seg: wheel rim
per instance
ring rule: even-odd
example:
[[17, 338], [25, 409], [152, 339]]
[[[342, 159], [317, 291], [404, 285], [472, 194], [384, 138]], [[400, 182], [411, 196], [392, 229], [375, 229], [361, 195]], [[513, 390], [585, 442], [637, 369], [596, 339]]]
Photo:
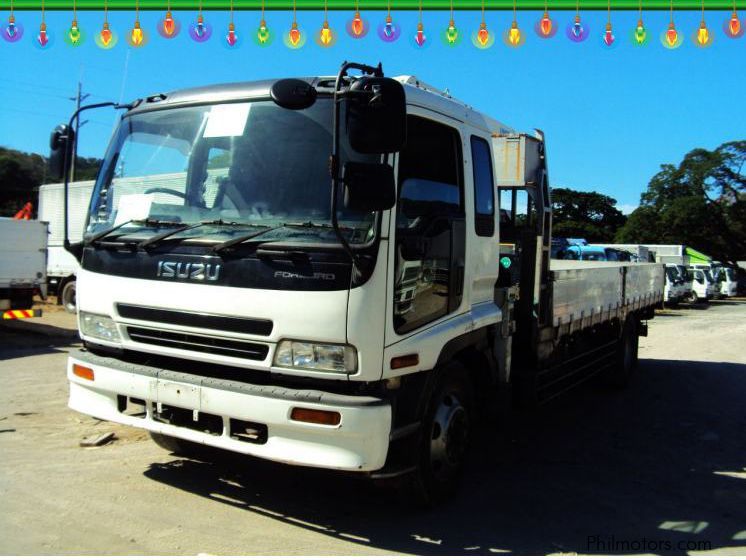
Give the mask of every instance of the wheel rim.
[[64, 303], [66, 308], [70, 311], [76, 311], [76, 287], [73, 285], [67, 285], [64, 290]]
[[430, 453], [431, 469], [434, 477], [439, 480], [447, 480], [457, 473], [463, 464], [468, 445], [469, 431], [469, 423], [467, 411], [454, 394], [448, 393], [443, 396], [434, 415], [431, 431]]

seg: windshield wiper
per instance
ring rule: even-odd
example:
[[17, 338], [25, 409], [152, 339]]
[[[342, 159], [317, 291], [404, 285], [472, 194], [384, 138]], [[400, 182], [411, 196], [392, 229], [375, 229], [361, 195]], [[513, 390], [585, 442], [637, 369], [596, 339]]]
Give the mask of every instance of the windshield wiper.
[[112, 233], [129, 224], [142, 224], [143, 227], [156, 226], [178, 226], [182, 224], [179, 222], [175, 222], [146, 219], [144, 220], [130, 219], [95, 234], [86, 240], [86, 244], [90, 245], [100, 241]]
[[204, 221], [194, 224], [185, 224], [173, 230], [156, 235], [143, 241], [138, 244], [138, 248], [142, 249], [156, 245], [173, 235], [189, 230], [205, 226], [230, 226], [234, 227], [238, 226], [243, 227], [262, 227], [254, 224], [235, 222], [228, 222], [218, 219], [219, 220]]
[[217, 244], [212, 247], [212, 252], [219, 253], [230, 247], [241, 244], [256, 237], [260, 236], [266, 233], [285, 227], [285, 225], [283, 224], [277, 226], [265, 228], [261, 230], [225, 241]]

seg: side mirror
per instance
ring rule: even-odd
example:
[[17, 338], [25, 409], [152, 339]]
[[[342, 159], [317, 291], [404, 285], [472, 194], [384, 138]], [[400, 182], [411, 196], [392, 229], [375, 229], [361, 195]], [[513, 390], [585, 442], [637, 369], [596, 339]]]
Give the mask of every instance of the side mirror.
[[372, 154], [397, 152], [404, 148], [406, 140], [406, 100], [403, 86], [396, 80], [382, 77], [364, 76], [353, 83], [345, 97], [346, 113], [346, 132], [351, 146], [357, 153]]
[[345, 162], [343, 170], [343, 182], [345, 187], [344, 202], [346, 208], [353, 211], [368, 212], [386, 210], [392, 208], [396, 201], [396, 188], [393, 168], [389, 165], [384, 163]]
[[317, 91], [312, 85], [305, 81], [291, 78], [276, 81], [270, 88], [270, 96], [277, 105], [283, 108], [293, 110], [302, 110], [310, 107], [315, 103], [317, 96]]
[[50, 153], [48, 162], [50, 175], [61, 180], [65, 177], [66, 171], [66, 167], [71, 165], [73, 145], [74, 143], [74, 132], [72, 128], [65, 124], [56, 127], [50, 135]]

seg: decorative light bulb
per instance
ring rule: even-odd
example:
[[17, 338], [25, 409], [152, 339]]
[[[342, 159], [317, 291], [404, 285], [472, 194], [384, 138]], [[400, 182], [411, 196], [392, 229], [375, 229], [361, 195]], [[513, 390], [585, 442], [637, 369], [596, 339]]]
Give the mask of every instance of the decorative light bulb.
[[615, 37], [612, 32], [612, 26], [610, 22], [607, 22], [604, 33], [603, 37], [603, 41], [606, 46], [610, 46], [615, 42]]
[[739, 36], [741, 29], [741, 23], [738, 17], [736, 12], [734, 11], [728, 23], [728, 29], [732, 37], [736, 37]]
[[269, 39], [270, 35], [269, 31], [266, 24], [266, 22], [263, 18], [260, 22], [259, 28], [257, 32], [257, 38], [260, 44], [266, 44]]
[[354, 36], [359, 36], [363, 34], [364, 28], [364, 23], [360, 15], [359, 11], [356, 11], [352, 20], [351, 25], [351, 29]]
[[487, 30], [486, 23], [482, 22], [480, 26], [479, 30], [477, 34], [477, 39], [479, 43], [483, 46], [487, 45], [489, 41], [489, 31]]
[[296, 22], [293, 22], [291, 29], [289, 33], [289, 40], [292, 46], [296, 46], [300, 43], [301, 37], [301, 33]]
[[143, 32], [141, 28], [139, 20], [136, 20], [130, 36], [132, 45], [136, 47], [142, 45], [143, 41]]
[[37, 38], [38, 43], [41, 47], [45, 47], [48, 43], [49, 39], [47, 34], [47, 30], [46, 23], [42, 22], [40, 25], [40, 29]]
[[17, 32], [14, 15], [10, 15], [8, 20], [8, 24], [6, 27], [5, 31], [9, 39], [15, 39]]
[[100, 38], [101, 42], [105, 47], [109, 46], [112, 39], [112, 33], [109, 26], [109, 22], [104, 22], [103, 27], [100, 33]]
[[173, 36], [176, 30], [176, 26], [170, 10], [166, 12], [166, 15], [163, 21], [163, 31], [165, 35], [170, 37]]
[[455, 26], [455, 22], [451, 19], [448, 27], [446, 31], [446, 38], [449, 44], [454, 45], [458, 39], [458, 31]]
[[709, 32], [703, 19], [701, 23], [696, 35], [696, 39], [697, 43], [701, 46], [707, 46], [710, 39]]
[[678, 34], [676, 30], [673, 22], [671, 22], [665, 35], [666, 41], [669, 46], [672, 47], [676, 46], [678, 39]]
[[388, 14], [385, 20], [385, 24], [383, 30], [384, 35], [388, 38], [392, 38], [394, 35], [394, 30], [393, 26], [392, 17]]
[[573, 35], [577, 38], [581, 38], [583, 34], [583, 27], [580, 20], [580, 16], [576, 14], [572, 27], [572, 31]]
[[634, 31], [634, 38], [637, 43], [641, 45], [645, 43], [647, 34], [641, 18], [638, 22], [636, 27]]
[[319, 40], [322, 46], [329, 46], [333, 39], [332, 33], [329, 27], [328, 21], [325, 20], [320, 31], [319, 36]]
[[199, 14], [197, 19], [197, 23], [194, 29], [195, 34], [200, 38], [204, 37], [206, 32], [203, 15]]
[[72, 45], [77, 45], [81, 38], [81, 34], [76, 19], [73, 19], [70, 29], [68, 31], [68, 37]]
[[235, 24], [232, 22], [230, 22], [228, 28], [228, 32], [226, 36], [226, 40], [228, 45], [232, 47], [236, 45], [238, 38], [235, 31]]
[[514, 20], [511, 25], [511, 27], [508, 33], [508, 40], [511, 46], [519, 46], [521, 39], [521, 33], [517, 25], [517, 22]]
[[548, 37], [552, 30], [553, 25], [552, 21], [549, 17], [547, 11], [545, 11], [541, 20], [540, 21], [540, 31], [543, 36]]
[[424, 46], [426, 41], [426, 37], [424, 33], [424, 27], [422, 23], [423, 22], [419, 22], [417, 26], [417, 31], [415, 37], [415, 43], [420, 47]]

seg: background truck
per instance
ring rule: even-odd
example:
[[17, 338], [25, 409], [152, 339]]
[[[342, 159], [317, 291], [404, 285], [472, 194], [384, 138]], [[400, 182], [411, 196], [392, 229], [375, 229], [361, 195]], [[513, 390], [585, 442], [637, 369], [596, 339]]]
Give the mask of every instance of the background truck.
[[0, 218], [0, 311], [3, 319], [12, 319], [27, 318], [41, 315], [41, 311], [33, 308], [33, 295], [46, 295], [47, 223], [36, 220], [20, 220], [8, 218]]
[[[522, 134], [412, 77], [386, 78], [379, 67], [345, 63], [338, 76], [220, 85], [155, 95], [129, 104], [104, 160], [93, 194], [89, 223], [81, 244], [67, 244], [81, 262], [78, 278], [78, 317], [84, 348], [70, 353], [67, 369], [71, 408], [96, 417], [149, 430], [158, 444], [183, 454], [213, 446], [276, 461], [364, 474], [370, 478], [406, 480], [420, 498], [433, 503], [454, 491], [476, 437], [493, 437], [513, 400], [528, 405], [545, 402], [599, 373], [614, 387], [626, 384], [636, 369], [638, 341], [664, 294], [664, 268], [660, 264], [551, 261], [551, 204], [543, 133]], [[51, 161], [61, 175], [73, 133], [67, 125], [53, 133]], [[179, 175], [167, 185], [152, 180], [165, 172]]]
[[[75, 257], [64, 248], [64, 183], [41, 185], [39, 192], [39, 204], [38, 213], [39, 219], [49, 224], [47, 274], [48, 294], [57, 296], [57, 301], [69, 312], [74, 313], [76, 309], [76, 277], [79, 264]], [[68, 184], [68, 211], [69, 239], [73, 242], [81, 242], [88, 213], [88, 208], [95, 181], [77, 181]]]

